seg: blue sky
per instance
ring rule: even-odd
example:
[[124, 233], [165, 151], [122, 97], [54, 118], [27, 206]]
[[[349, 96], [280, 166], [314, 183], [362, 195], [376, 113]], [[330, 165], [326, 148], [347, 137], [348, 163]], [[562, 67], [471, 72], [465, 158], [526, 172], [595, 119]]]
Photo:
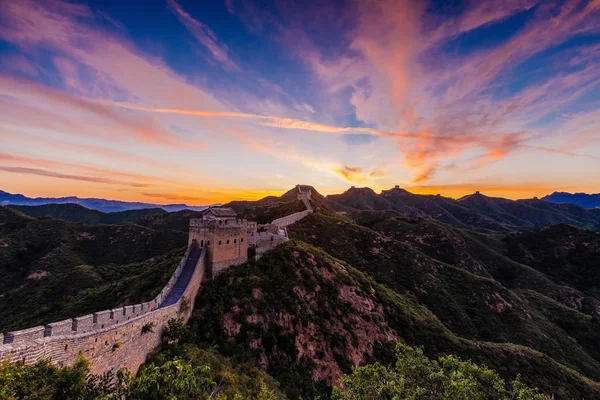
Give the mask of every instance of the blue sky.
[[600, 179], [600, 0], [543, 1], [525, 0], [487, 1], [374, 1], [354, 0], [333, 2], [228, 0], [203, 2], [182, 0], [122, 1], [25, 1], [0, 1], [0, 164], [1, 189], [35, 196], [76, 195], [160, 202], [180, 201], [197, 204], [280, 193], [297, 183], [311, 184], [324, 193], [338, 192], [352, 185], [385, 189], [397, 184], [419, 193], [440, 193], [456, 197], [475, 191], [512, 198], [539, 196], [555, 190], [598, 192]]

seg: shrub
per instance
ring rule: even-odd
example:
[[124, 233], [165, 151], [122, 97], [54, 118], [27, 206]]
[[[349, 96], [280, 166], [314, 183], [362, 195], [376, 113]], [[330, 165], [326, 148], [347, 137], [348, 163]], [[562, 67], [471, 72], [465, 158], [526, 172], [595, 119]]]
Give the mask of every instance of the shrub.
[[141, 332], [142, 334], [154, 332], [155, 324], [154, 322], [149, 322], [142, 327]]
[[444, 356], [434, 360], [427, 358], [419, 348], [415, 349], [403, 344], [396, 344], [396, 364], [388, 367], [377, 363], [355, 368], [352, 373], [341, 380], [343, 389], [333, 388], [332, 398], [336, 400], [407, 399], [424, 399], [505, 400], [545, 400], [545, 396], [521, 383], [519, 377], [509, 385], [494, 371], [467, 361], [461, 361], [457, 356]]
[[189, 337], [190, 333], [190, 329], [184, 322], [183, 318], [179, 318], [177, 319], [169, 319], [167, 327], [163, 331], [163, 339], [168, 343], [178, 342], [183, 339]]

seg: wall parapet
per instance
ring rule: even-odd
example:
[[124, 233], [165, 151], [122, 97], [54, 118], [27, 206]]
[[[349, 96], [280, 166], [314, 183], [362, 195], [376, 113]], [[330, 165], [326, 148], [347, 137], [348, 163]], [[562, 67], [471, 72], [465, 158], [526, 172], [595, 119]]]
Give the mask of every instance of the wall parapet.
[[216, 228], [233, 227], [237, 227], [248, 228], [248, 221], [245, 219], [232, 219], [213, 219], [191, 218], [190, 221], [190, 228], [209, 228], [211, 227]]
[[[60, 367], [72, 364], [80, 352], [90, 359], [91, 373], [103, 373], [109, 370], [124, 366], [135, 372], [144, 361], [148, 353], [160, 344], [162, 330], [170, 318], [178, 317], [182, 298], [197, 293], [204, 274], [205, 250], [201, 248], [198, 260], [189, 259], [192, 248], [188, 247], [180, 263], [168, 283], [154, 300], [148, 302], [95, 312], [91, 314], [21, 330], [0, 334], [0, 361], [7, 359], [32, 364], [41, 359], [48, 359]], [[193, 265], [188, 265], [194, 272], [181, 279], [188, 279], [183, 293], [172, 304], [162, 307], [189, 260]], [[117, 349], [110, 347], [111, 354], [107, 357], [105, 349], [99, 349], [100, 345], [115, 345], [114, 338], [121, 336], [121, 341], [129, 342], [129, 355], [117, 357], [113, 353]], [[140, 340], [132, 340], [133, 336], [138, 336], [141, 331], [140, 323], [148, 324], [152, 323], [156, 325], [156, 332], [145, 338], [140, 344], [135, 344]], [[183, 317], [187, 320], [191, 314], [191, 307]], [[117, 358], [121, 364], [111, 361]]]
[[271, 222], [272, 225], [276, 225], [280, 228], [285, 228], [294, 223], [302, 219], [308, 215], [312, 213], [312, 210], [305, 210], [303, 211], [297, 212], [277, 219]]

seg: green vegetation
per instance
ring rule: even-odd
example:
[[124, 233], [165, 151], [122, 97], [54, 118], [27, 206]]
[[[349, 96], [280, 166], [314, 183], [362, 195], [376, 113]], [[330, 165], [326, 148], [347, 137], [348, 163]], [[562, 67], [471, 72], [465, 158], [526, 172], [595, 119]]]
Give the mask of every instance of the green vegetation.
[[[251, 221], [255, 221], [260, 224], [266, 224], [271, 222], [276, 219], [301, 211], [305, 210], [305, 207], [302, 202], [295, 200], [292, 201], [283, 203], [279, 202], [270, 203], [265, 205], [257, 206], [243, 210], [242, 211], [238, 205], [239, 215], [241, 217]], [[236, 203], [231, 206], [236, 206]]]
[[566, 223], [585, 228], [600, 229], [600, 210], [596, 209], [588, 210], [568, 204], [554, 204], [536, 199], [514, 201], [508, 199], [488, 197], [478, 193], [466, 196], [457, 200], [437, 195], [422, 195], [414, 194], [400, 188], [396, 188], [377, 194], [370, 188], [352, 188], [342, 194], [326, 196], [326, 204], [339, 211], [364, 210], [375, 211], [394, 210], [410, 217], [435, 219], [444, 223], [464, 228], [473, 229], [483, 232], [507, 232], [548, 226], [561, 223]]
[[[153, 353], [136, 377], [121, 372], [117, 386], [108, 385], [105, 376], [82, 380], [75, 369], [56, 371], [46, 363], [33, 367], [3, 367], [1, 374], [13, 368], [11, 381], [27, 386], [30, 394], [47, 376], [64, 386], [47, 389], [73, 393], [72, 398], [179, 398], [259, 399], [387, 399], [542, 399], [541, 392], [557, 399], [600, 399], [600, 270], [600, 234], [563, 224], [524, 232], [507, 233], [518, 228], [566, 222], [588, 227], [595, 224], [594, 210], [582, 211], [563, 205], [547, 205], [537, 200], [514, 202], [474, 195], [458, 201], [437, 196], [418, 196], [396, 189], [377, 196], [361, 188], [350, 196], [324, 198], [313, 190], [314, 213], [288, 228], [292, 240], [265, 254], [260, 260], [231, 268], [214, 280], [204, 283], [189, 324], [173, 319], [163, 333], [166, 344]], [[81, 225], [47, 218], [31, 219], [15, 211], [0, 209], [0, 299], [0, 323], [6, 310], [16, 310], [9, 326], [27, 327], [43, 322], [46, 314], [57, 320], [151, 297], [163, 286], [183, 254], [190, 212], [140, 216], [130, 225]], [[293, 190], [280, 197], [270, 197], [257, 202], [229, 203], [243, 216], [262, 223], [304, 209]], [[347, 212], [337, 215], [329, 206]], [[62, 398], [54, 392], [45, 398]], [[28, 377], [30, 384], [15, 375]]]
[[6, 207], [0, 207], [0, 330], [5, 331], [27, 328], [125, 304], [133, 304], [152, 299], [164, 286], [179, 263], [185, 250], [187, 235], [181, 232], [167, 231], [157, 231], [135, 225], [84, 225], [48, 218], [32, 219]]
[[454, 356], [444, 356], [434, 360], [427, 358], [420, 349], [415, 349], [399, 343], [396, 347], [396, 363], [388, 367], [378, 363], [354, 368], [352, 374], [344, 377], [341, 382], [344, 389], [334, 388], [332, 398], [336, 400], [347, 400], [424, 399], [505, 400], [544, 400], [546, 397], [522, 384], [519, 377], [507, 386], [497, 373], [485, 367], [469, 362], [465, 362]]
[[106, 213], [96, 210], [89, 209], [77, 204], [68, 203], [66, 204], [50, 204], [38, 206], [24, 206], [10, 205], [8, 207], [19, 211], [31, 217], [48, 217], [86, 224], [117, 224], [136, 223], [138, 220], [152, 216], [164, 215], [169, 214], [164, 210], [159, 208], [143, 209], [118, 212]]
[[283, 398], [274, 381], [261, 371], [248, 365], [235, 365], [212, 349], [202, 349], [189, 345], [184, 347], [166, 346], [153, 353], [150, 362], [142, 367], [137, 375], [133, 376], [126, 370], [120, 370], [115, 379], [110, 375], [99, 376], [89, 375], [88, 362], [81, 358], [71, 367], [59, 369], [46, 362], [40, 362], [32, 366], [4, 363], [0, 364], [0, 400], [32, 399], [39, 400], [115, 400], [124, 398], [130, 400], [198, 399], [237, 400], [247, 399], [268, 400], [278, 400]]
[[430, 220], [409, 220], [394, 212], [364, 212], [356, 220], [374, 229], [367, 229], [340, 217], [331, 217], [315, 214], [290, 227], [290, 235], [310, 243], [347, 262], [399, 293], [413, 295], [439, 318], [442, 323], [453, 332], [463, 337], [500, 343], [515, 343], [540, 351], [568, 367], [576, 370], [593, 379], [600, 379], [600, 360], [597, 349], [600, 333], [593, 327], [593, 319], [600, 309], [590, 306], [596, 311], [586, 319], [578, 319], [579, 326], [587, 327], [570, 337], [562, 325], [541, 308], [534, 307], [522, 293], [523, 288], [534, 291], [552, 301], [557, 301], [571, 307], [570, 313], [577, 313], [578, 298], [585, 304], [600, 304], [597, 299], [585, 295], [525, 265], [516, 262], [506, 255], [502, 238], [495, 235], [484, 235], [462, 230]]
[[[221, 352], [239, 362], [255, 363], [276, 378], [289, 399], [328, 397], [335, 378], [352, 371], [352, 366], [367, 362], [389, 360], [394, 357], [394, 343], [402, 339], [410, 345], [422, 346], [427, 356], [457, 355], [497, 370], [504, 379], [513, 379], [520, 373], [523, 381], [559, 398], [592, 398], [600, 396], [600, 385], [540, 352], [524, 346], [478, 340], [460, 334], [441, 321], [412, 294], [401, 294], [374, 281], [348, 264], [333, 258], [321, 250], [298, 241], [291, 241], [266, 254], [257, 262], [235, 267], [205, 285], [201, 296], [196, 299], [195, 313], [191, 325], [195, 331], [194, 343], [216, 343]], [[506, 332], [513, 321], [510, 317], [503, 323], [503, 316], [486, 306], [489, 319]], [[353, 255], [353, 247], [346, 244], [347, 254]], [[474, 297], [469, 291], [463, 298]], [[426, 270], [430, 280], [431, 270]]]
[[75, 204], [48, 204], [40, 206], [19, 206], [11, 205], [6, 207], [16, 210], [33, 218], [44, 217], [49, 217], [74, 222], [86, 224], [135, 224], [158, 230], [176, 230], [184, 232], [188, 232], [189, 222], [189, 218], [198, 218], [202, 212], [189, 210], [185, 210], [169, 213], [160, 208], [132, 210], [107, 213], [95, 210], [88, 209], [82, 206]]

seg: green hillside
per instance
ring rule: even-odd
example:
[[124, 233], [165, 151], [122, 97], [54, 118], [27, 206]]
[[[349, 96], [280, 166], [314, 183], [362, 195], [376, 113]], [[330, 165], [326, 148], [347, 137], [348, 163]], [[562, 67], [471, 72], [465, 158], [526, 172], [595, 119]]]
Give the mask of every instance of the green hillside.
[[84, 225], [51, 218], [32, 219], [10, 208], [0, 207], [0, 311], [0, 330], [5, 331], [30, 327], [38, 324], [51, 322], [123, 304], [130, 304], [153, 298], [163, 287], [178, 264], [185, 250], [187, 233], [164, 230], [154, 230], [136, 225]]
[[276, 378], [289, 398], [312, 398], [317, 395], [327, 398], [332, 384], [337, 383], [344, 373], [351, 373], [351, 366], [378, 360], [384, 363], [392, 358], [394, 343], [399, 340], [422, 347], [427, 355], [455, 354], [496, 369], [507, 378], [514, 378], [519, 372], [526, 382], [560, 398], [594, 398], [600, 396], [600, 385], [551, 357], [530, 347], [505, 342], [497, 343], [469, 338], [450, 328], [413, 294], [401, 294], [375, 281], [345, 262], [334, 259], [324, 251], [298, 241], [292, 241], [267, 254], [257, 262], [235, 267], [215, 280], [207, 283], [201, 296], [197, 297], [193, 325], [199, 343], [216, 343], [220, 351], [238, 361], [255, 363]]
[[370, 188], [353, 188], [343, 193], [327, 196], [325, 201], [328, 206], [338, 211], [380, 211], [393, 210], [413, 218], [429, 218], [460, 227], [474, 229], [483, 232], [506, 232], [551, 226], [555, 224], [565, 223], [588, 229], [600, 230], [600, 209], [587, 210], [574, 205], [549, 203], [539, 199], [517, 200], [489, 197], [479, 193], [466, 196], [457, 200], [438, 195], [418, 195], [397, 187], [377, 194]]
[[126, 211], [106, 213], [96, 210], [89, 209], [77, 204], [69, 203], [64, 204], [49, 204], [37, 206], [23, 206], [11, 205], [7, 207], [17, 210], [31, 217], [49, 217], [87, 224], [122, 224], [134, 222], [149, 216], [158, 216], [168, 214], [165, 210], [158, 208], [132, 210]]
[[[268, 372], [288, 399], [331, 398], [332, 388], [343, 381], [353, 385], [365, 377], [354, 366], [370, 364], [364, 371], [395, 375], [396, 344], [400, 342], [423, 349], [424, 356], [413, 360], [434, 369], [432, 358], [446, 364], [448, 354], [494, 369], [509, 384], [520, 375], [520, 381], [558, 399], [600, 399], [600, 233], [565, 224], [545, 226], [569, 218], [594, 224], [585, 210], [564, 204], [567, 214], [556, 214], [556, 207], [537, 200], [515, 202], [476, 196], [458, 201], [431, 196], [423, 198], [398, 189], [376, 196], [362, 189], [341, 204], [320, 195], [312, 187], [315, 212], [287, 228], [292, 240], [256, 260], [230, 269], [216, 279], [205, 283], [196, 301], [193, 317], [180, 340], [161, 348], [152, 359], [153, 363], [193, 369], [205, 355], [199, 349], [213, 347], [235, 367], [242, 364]], [[86, 225], [67, 221], [86, 215], [80, 208], [47, 207], [45, 211], [62, 219], [44, 217], [35, 219], [9, 208], [0, 208], [0, 297], [0, 322], [11, 330], [151, 298], [164, 284], [183, 254], [191, 211], [122, 216], [115, 226], [101, 222]], [[272, 197], [256, 202], [232, 202], [239, 215], [262, 223], [304, 209], [292, 190], [280, 197]], [[463, 369], [483, 373], [470, 363], [459, 364]], [[518, 226], [528, 226], [526, 231], [514, 231]], [[439, 218], [427, 218], [435, 209]], [[401, 199], [411, 207], [399, 206]], [[393, 201], [395, 209], [385, 208]]]

